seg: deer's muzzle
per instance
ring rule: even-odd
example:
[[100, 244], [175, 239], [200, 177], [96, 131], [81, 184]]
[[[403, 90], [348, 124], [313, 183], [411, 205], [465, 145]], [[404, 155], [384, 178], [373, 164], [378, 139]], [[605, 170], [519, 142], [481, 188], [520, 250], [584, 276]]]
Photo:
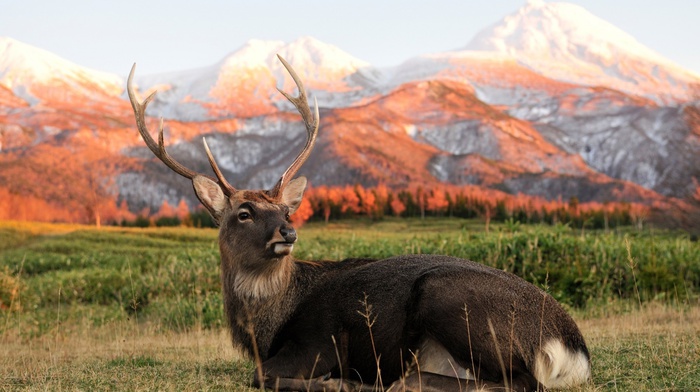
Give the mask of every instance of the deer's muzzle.
[[282, 241], [278, 241], [273, 244], [273, 250], [275, 254], [280, 255], [290, 255], [293, 249], [293, 246], [297, 239], [297, 235], [295, 229], [288, 225], [283, 225], [279, 230], [279, 237], [281, 237]]

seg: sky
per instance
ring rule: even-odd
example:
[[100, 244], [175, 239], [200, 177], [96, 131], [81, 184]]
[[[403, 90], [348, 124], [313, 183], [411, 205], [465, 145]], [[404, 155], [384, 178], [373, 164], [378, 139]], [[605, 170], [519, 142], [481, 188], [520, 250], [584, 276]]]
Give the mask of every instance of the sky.
[[[380, 67], [397, 65], [417, 55], [462, 48], [481, 30], [497, 22], [525, 4], [527, 0], [429, 0], [358, 0], [350, 1], [292, 0], [225, 1], [203, 0], [0, 0], [0, 34], [49, 51], [63, 58], [92, 69], [126, 75], [135, 61], [142, 75], [190, 69], [214, 64], [252, 39], [291, 41], [303, 36], [310, 36], [337, 47], [358, 58]], [[643, 44], [682, 66], [700, 74], [700, 0], [569, 0], [627, 32]]]

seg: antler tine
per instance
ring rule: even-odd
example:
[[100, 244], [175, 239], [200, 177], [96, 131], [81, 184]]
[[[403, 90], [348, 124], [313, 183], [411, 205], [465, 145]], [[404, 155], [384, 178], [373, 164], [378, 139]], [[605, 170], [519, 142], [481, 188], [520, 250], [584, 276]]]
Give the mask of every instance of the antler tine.
[[235, 190], [235, 188], [229, 184], [223, 175], [219, 168], [207, 143], [205, 138], [203, 138], [203, 142], [208, 159], [211, 166], [215, 173], [219, 183], [222, 187], [225, 193], [226, 193], [230, 196]]
[[[165, 150], [163, 131], [163, 118], [160, 119], [158, 138], [158, 143], [153, 139], [146, 125], [145, 116], [145, 112], [148, 105], [156, 95], [154, 91], [140, 103], [137, 98], [133, 88], [133, 77], [136, 66], [134, 63], [130, 72], [127, 82], [127, 91], [135, 116], [138, 130], [149, 149], [167, 166], [174, 171], [186, 178], [191, 179], [199, 175], [209, 178], [214, 181], [217, 181], [208, 175], [201, 174], [187, 168], [172, 158]], [[217, 176], [218, 181], [225, 193], [229, 195], [235, 190], [224, 178], [214, 160], [205, 141], [205, 145], [210, 163]]]
[[278, 91], [282, 94], [295, 106], [302, 117], [306, 127], [307, 133], [307, 140], [303, 149], [298, 155], [294, 161], [283, 174], [280, 179], [272, 190], [272, 196], [277, 197], [288, 183], [296, 174], [300, 168], [308, 158], [315, 143], [318, 132], [319, 124], [319, 113], [317, 101], [314, 99], [315, 107], [313, 113], [309, 106], [306, 91], [301, 80], [291, 66], [278, 54], [277, 56], [292, 78], [297, 86], [299, 93], [298, 97], [293, 97], [287, 93], [278, 88]]

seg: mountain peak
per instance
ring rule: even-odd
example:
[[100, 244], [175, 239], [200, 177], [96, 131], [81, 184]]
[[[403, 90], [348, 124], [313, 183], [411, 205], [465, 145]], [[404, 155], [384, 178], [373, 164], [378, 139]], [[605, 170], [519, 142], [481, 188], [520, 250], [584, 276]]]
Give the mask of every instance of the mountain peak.
[[639, 43], [635, 38], [608, 22], [594, 15], [582, 7], [568, 3], [547, 3], [541, 0], [529, 0], [527, 4], [514, 13], [507, 16], [501, 21], [482, 31], [466, 46], [470, 49], [504, 52], [514, 55], [544, 56], [544, 59], [565, 59], [572, 56], [578, 57], [582, 51], [595, 53], [604, 58], [612, 58], [620, 50], [657, 61], [664, 61], [659, 55]]
[[569, 82], [591, 85], [605, 85], [638, 95], [659, 96], [670, 100], [687, 99], [686, 84], [699, 82], [699, 76], [679, 66], [638, 42], [635, 38], [608, 22], [594, 15], [582, 7], [570, 3], [556, 2], [549, 3], [541, 0], [531, 0], [518, 10], [477, 34], [465, 49], [503, 53], [512, 56], [525, 65], [542, 74]]
[[355, 70], [360, 67], [369, 66], [367, 62], [360, 60], [343, 51], [334, 45], [328, 44], [310, 36], [303, 36], [287, 44], [283, 41], [271, 40], [267, 41], [254, 39], [249, 41], [224, 59], [221, 65], [226, 66], [240, 65], [249, 67], [256, 66], [273, 69], [282, 68], [276, 57], [277, 54], [281, 55], [297, 69], [316, 69], [320, 68], [331, 69]]
[[348, 70], [355, 70], [360, 67], [369, 66], [369, 63], [356, 58], [348, 53], [333, 45], [321, 41], [315, 38], [308, 36], [303, 36], [281, 48], [279, 54], [291, 63], [296, 64], [302, 64], [309, 67], [313, 64], [317, 67]]

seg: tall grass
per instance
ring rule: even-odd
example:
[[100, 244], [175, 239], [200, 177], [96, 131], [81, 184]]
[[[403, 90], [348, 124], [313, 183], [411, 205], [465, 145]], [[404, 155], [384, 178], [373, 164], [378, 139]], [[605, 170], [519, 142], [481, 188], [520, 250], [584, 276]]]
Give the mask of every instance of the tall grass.
[[[253, 365], [232, 351], [225, 330], [219, 274], [217, 231], [208, 229], [149, 229], [105, 228], [97, 230], [90, 227], [0, 222], [0, 344], [4, 363], [0, 363], [0, 384], [41, 389], [242, 389], [252, 377]], [[512, 272], [544, 288], [569, 308], [580, 322], [593, 354], [595, 380], [592, 389], [631, 390], [683, 390], [700, 384], [700, 359], [698, 293], [700, 286], [700, 245], [681, 234], [653, 231], [620, 230], [609, 233], [573, 230], [565, 226], [529, 226], [507, 223], [485, 234], [479, 222], [455, 219], [397, 220], [388, 219], [379, 222], [351, 221], [332, 224], [313, 223], [303, 227], [295, 255], [300, 258], [339, 260], [348, 257], [385, 257], [409, 253], [436, 253], [463, 257]], [[134, 377], [127, 382], [124, 372]]]
[[[700, 246], [686, 236], [654, 232], [621, 231], [610, 234], [589, 231], [583, 235], [565, 226], [502, 226], [497, 233], [486, 233], [473, 227], [473, 221], [443, 220], [425, 222], [396, 220], [375, 225], [331, 226], [325, 230], [341, 234], [328, 236], [325, 231], [309, 230], [297, 253], [299, 257], [317, 258], [325, 256], [334, 259], [349, 257], [372, 257], [381, 258], [410, 253], [445, 254], [469, 259], [514, 273], [541, 287], [547, 283], [550, 293], [561, 302], [577, 308], [582, 308], [619, 299], [640, 299], [644, 302], [653, 300], [690, 302], [697, 301], [700, 284]], [[637, 261], [633, 269], [629, 262], [630, 255]]]

